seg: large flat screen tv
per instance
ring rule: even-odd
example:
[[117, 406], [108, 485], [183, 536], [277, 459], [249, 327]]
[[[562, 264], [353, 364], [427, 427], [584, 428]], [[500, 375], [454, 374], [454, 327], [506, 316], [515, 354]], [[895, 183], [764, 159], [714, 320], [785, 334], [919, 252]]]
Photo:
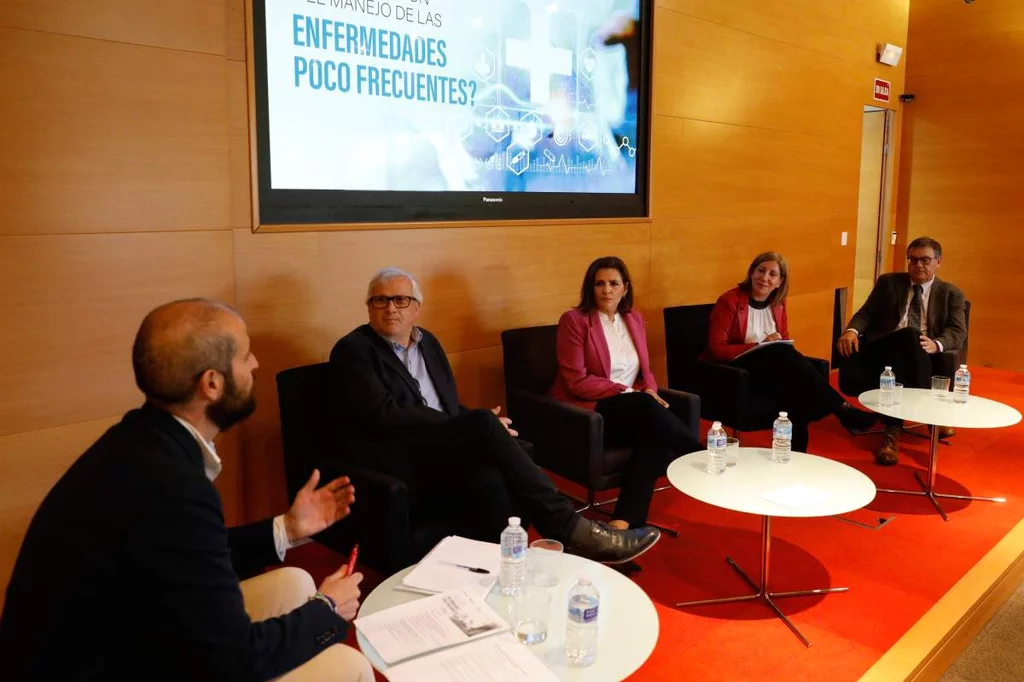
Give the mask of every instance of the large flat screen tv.
[[259, 220], [261, 225], [624, 217], [647, 215], [651, 21], [651, 0], [253, 0], [252, 12]]

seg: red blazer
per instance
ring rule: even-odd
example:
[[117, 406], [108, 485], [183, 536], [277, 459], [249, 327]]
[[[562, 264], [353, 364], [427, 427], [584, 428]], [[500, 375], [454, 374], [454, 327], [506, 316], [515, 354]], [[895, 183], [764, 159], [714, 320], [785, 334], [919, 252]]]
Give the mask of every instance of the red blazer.
[[[711, 313], [707, 346], [700, 358], [722, 362], [729, 362], [745, 351], [758, 344], [745, 343], [748, 320], [748, 306], [749, 294], [736, 287], [722, 295], [717, 301]], [[772, 310], [778, 332], [783, 339], [789, 339], [786, 305], [784, 300], [781, 305], [773, 306]]]
[[[620, 394], [627, 388], [610, 380], [610, 354], [599, 315], [596, 310], [588, 315], [572, 309], [562, 315], [559, 321], [556, 348], [559, 370], [549, 394], [559, 400], [572, 403], [587, 409], [593, 409], [598, 400]], [[622, 317], [638, 354], [639, 369], [636, 381], [632, 388], [639, 391], [650, 389], [657, 390], [657, 383], [650, 369], [644, 318], [640, 313], [634, 310]]]

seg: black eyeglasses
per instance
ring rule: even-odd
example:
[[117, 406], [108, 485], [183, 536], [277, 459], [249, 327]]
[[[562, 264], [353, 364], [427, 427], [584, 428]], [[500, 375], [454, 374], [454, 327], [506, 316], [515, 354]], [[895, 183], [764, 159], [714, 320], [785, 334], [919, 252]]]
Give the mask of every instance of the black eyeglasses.
[[920, 264], [926, 266], [930, 265], [936, 259], [932, 257], [918, 257], [908, 256], [907, 258], [908, 262], [912, 265]]
[[415, 299], [409, 296], [374, 296], [367, 299], [367, 304], [377, 309], [386, 309], [391, 302], [396, 308], [401, 309], [408, 308]]

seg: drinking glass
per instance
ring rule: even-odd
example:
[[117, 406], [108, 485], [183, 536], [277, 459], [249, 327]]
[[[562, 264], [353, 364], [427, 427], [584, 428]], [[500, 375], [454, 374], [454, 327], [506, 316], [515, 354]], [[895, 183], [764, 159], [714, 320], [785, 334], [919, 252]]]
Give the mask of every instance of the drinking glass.
[[726, 466], [731, 467], [735, 466], [738, 460], [738, 451], [740, 444], [739, 439], [734, 437], [727, 437], [726, 442]]
[[949, 377], [936, 375], [931, 377], [931, 388], [933, 397], [940, 400], [944, 400], [948, 398], [949, 390], [951, 381]]
[[894, 389], [894, 405], [899, 405], [902, 401], [904, 385], [901, 383], [896, 383]]
[[547, 639], [548, 622], [550, 617], [551, 597], [548, 591], [536, 587], [526, 586], [521, 593], [513, 597], [515, 613], [514, 620], [515, 624], [514, 631], [517, 638], [522, 642], [527, 645], [542, 643]]
[[558, 584], [561, 573], [561, 564], [564, 548], [560, 541], [549, 539], [539, 539], [531, 543], [528, 552], [528, 564], [530, 575], [530, 582], [534, 585], [541, 587], [552, 587]]

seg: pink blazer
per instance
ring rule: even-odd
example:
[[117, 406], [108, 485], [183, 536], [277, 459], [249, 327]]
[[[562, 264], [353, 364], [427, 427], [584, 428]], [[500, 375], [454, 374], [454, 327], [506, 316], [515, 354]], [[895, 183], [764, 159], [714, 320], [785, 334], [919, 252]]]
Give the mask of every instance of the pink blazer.
[[[721, 295], [711, 312], [707, 346], [701, 357], [720, 362], [729, 362], [745, 351], [757, 345], [745, 342], [748, 322], [748, 294], [737, 287]], [[771, 308], [778, 332], [783, 339], [789, 339], [787, 314], [784, 300], [782, 304]]]
[[[588, 315], [572, 309], [562, 315], [559, 321], [556, 347], [559, 370], [549, 394], [556, 399], [592, 410], [598, 400], [623, 393], [625, 387], [610, 380], [610, 355], [599, 314], [596, 310]], [[622, 317], [638, 354], [639, 370], [635, 384], [631, 387], [635, 390], [657, 389], [657, 383], [650, 369], [645, 324], [642, 314], [634, 310]]]

